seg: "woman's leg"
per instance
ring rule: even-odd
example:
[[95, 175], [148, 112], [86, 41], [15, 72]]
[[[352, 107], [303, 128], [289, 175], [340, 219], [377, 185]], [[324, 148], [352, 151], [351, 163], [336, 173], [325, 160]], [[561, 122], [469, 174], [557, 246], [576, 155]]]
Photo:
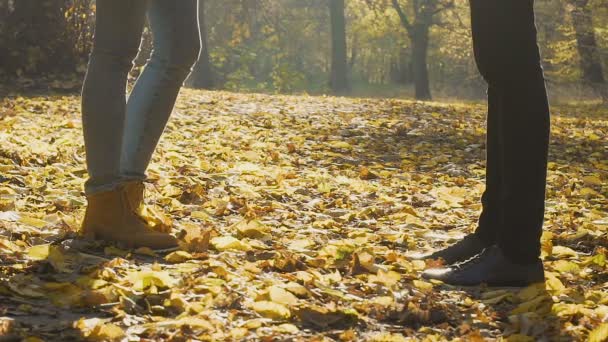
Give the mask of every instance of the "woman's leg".
[[91, 194], [113, 189], [121, 182], [120, 164], [126, 108], [126, 86], [127, 76], [132, 66], [132, 62], [138, 51], [145, 18], [146, 0], [97, 0], [96, 28], [93, 47], [82, 93], [82, 113], [87, 163], [89, 178], [85, 185], [86, 194]]
[[154, 249], [164, 249], [177, 247], [177, 240], [172, 236], [155, 231], [137, 214], [138, 204], [133, 202], [133, 193], [141, 188], [141, 184], [133, 184], [125, 181], [120, 171], [120, 167], [126, 111], [126, 86], [127, 76], [132, 66], [132, 61], [137, 54], [143, 28], [148, 0], [97, 0], [96, 32], [93, 51], [83, 90], [83, 122], [88, 166], [90, 178], [85, 185], [88, 203], [81, 231], [87, 237], [123, 244], [129, 247], [148, 247]]
[[144, 71], [138, 80], [128, 100], [127, 106], [126, 125], [124, 130], [121, 169], [122, 176], [131, 180], [143, 180], [145, 176], [145, 171], [171, 113], [179, 91], [192, 66], [196, 62], [200, 49], [200, 42], [197, 18], [197, 0], [150, 0], [148, 10], [148, 17], [152, 30], [154, 48], [150, 59]]

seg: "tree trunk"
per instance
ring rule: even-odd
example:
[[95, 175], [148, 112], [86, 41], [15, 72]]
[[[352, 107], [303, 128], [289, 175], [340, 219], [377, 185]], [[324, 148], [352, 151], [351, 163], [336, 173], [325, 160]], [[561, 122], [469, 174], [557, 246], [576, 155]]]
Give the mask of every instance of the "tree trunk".
[[188, 86], [199, 89], [210, 89], [214, 87], [215, 83], [209, 52], [205, 14], [205, 0], [199, 0], [199, 12], [198, 16], [199, 24], [199, 29], [201, 41], [201, 51], [197, 62], [189, 78], [186, 83]]
[[588, 5], [588, 0], [570, 0], [573, 7], [572, 14], [572, 21], [576, 36], [577, 48], [579, 55], [583, 81], [591, 86], [600, 93], [604, 101], [608, 103], [608, 92], [605, 78], [604, 78], [600, 55], [592, 22], [592, 12]]
[[346, 37], [344, 7], [344, 0], [330, 0], [331, 33], [332, 53], [330, 84], [333, 93], [342, 94], [349, 92], [349, 86], [347, 76], [348, 72], [347, 55]]
[[424, 24], [417, 24], [414, 25], [410, 34], [410, 37], [412, 45], [412, 61], [415, 91], [415, 98], [419, 100], [428, 100], [432, 99], [429, 82], [427, 58], [428, 56], [429, 34], [429, 26]]
[[417, 1], [413, 2], [414, 11], [416, 14], [414, 22], [412, 23], [402, 8], [398, 0], [392, 0], [391, 2], [398, 15], [403, 26], [407, 31], [412, 47], [412, 65], [413, 77], [415, 88], [415, 98], [419, 100], [431, 100], [431, 94], [429, 82], [427, 58], [428, 56], [429, 34], [430, 27], [433, 23], [433, 15], [436, 14], [436, 3], [432, 1], [422, 3]]

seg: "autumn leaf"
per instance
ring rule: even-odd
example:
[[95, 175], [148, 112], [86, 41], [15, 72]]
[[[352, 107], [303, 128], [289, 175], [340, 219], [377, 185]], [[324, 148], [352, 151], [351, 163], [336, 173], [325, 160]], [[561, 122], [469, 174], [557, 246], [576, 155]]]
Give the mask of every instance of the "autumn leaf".
[[143, 271], [133, 272], [128, 275], [129, 280], [135, 290], [141, 291], [147, 289], [151, 287], [166, 288], [170, 288], [177, 284], [177, 280], [172, 277], [167, 271], [155, 271], [152, 270], [148, 271]]
[[104, 321], [100, 319], [95, 318], [89, 319], [82, 319], [74, 323], [75, 328], [80, 329], [83, 333], [87, 340], [94, 341], [119, 341], [125, 336], [125, 332], [121, 328], [114, 324], [110, 323], [104, 323]]
[[175, 251], [165, 256], [165, 260], [172, 263], [179, 263], [192, 259], [193, 257], [190, 253], [183, 251]]
[[281, 304], [288, 306], [295, 305], [298, 301], [297, 297], [290, 292], [278, 286], [271, 286], [268, 291], [269, 293], [269, 297], [271, 301], [276, 303]]
[[224, 236], [222, 237], [218, 237], [211, 239], [210, 243], [216, 250], [220, 251], [235, 250], [246, 251], [251, 249], [251, 246], [245, 242], [242, 241], [231, 236]]
[[603, 342], [608, 341], [608, 323], [602, 323], [597, 327], [590, 332], [589, 335], [589, 342]]
[[252, 309], [264, 317], [278, 320], [290, 318], [291, 314], [290, 310], [283, 305], [278, 303], [267, 301], [260, 301], [252, 303]]

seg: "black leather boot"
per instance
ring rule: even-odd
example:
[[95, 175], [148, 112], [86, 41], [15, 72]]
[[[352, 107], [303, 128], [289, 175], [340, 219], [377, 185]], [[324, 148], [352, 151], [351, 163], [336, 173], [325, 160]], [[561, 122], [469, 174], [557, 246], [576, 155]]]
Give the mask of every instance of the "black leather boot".
[[455, 263], [462, 262], [474, 257], [483, 251], [489, 245], [485, 243], [478, 237], [474, 234], [469, 234], [461, 240], [450, 246], [441, 250], [432, 253], [422, 254], [412, 254], [408, 255], [411, 259], [418, 260], [437, 260], [442, 259], [446, 265], [451, 265]]
[[439, 280], [449, 285], [464, 286], [473, 286], [483, 284], [495, 287], [523, 287], [535, 283], [544, 282], [544, 271], [542, 262], [539, 258], [530, 263], [524, 264], [515, 263], [506, 258], [499, 246], [495, 245], [486, 249], [480, 254], [473, 258], [465, 262], [456, 264], [449, 267], [425, 270], [422, 275], [423, 278]]

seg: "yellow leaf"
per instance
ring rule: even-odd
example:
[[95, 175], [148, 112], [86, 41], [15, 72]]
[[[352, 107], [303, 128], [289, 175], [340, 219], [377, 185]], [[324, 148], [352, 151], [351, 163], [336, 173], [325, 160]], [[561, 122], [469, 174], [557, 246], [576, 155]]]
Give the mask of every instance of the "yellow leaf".
[[552, 312], [559, 317], [569, 317], [574, 316], [580, 314], [584, 315], [586, 314], [590, 314], [591, 310], [585, 308], [583, 305], [579, 304], [557, 303], [552, 306]]
[[242, 328], [232, 328], [230, 331], [230, 336], [232, 339], [233, 340], [243, 340], [245, 336], [249, 333], [249, 330], [246, 328], [240, 327]]
[[41, 245], [38, 245], [30, 247], [27, 252], [29, 258], [33, 260], [43, 260], [49, 257], [49, 256], [51, 249], [51, 245], [49, 244], [45, 244]]
[[283, 305], [269, 301], [260, 301], [256, 302], [252, 305], [252, 309], [261, 315], [265, 317], [279, 320], [282, 319], [286, 319], [290, 317], [291, 313], [289, 309]]
[[370, 276], [370, 281], [376, 283], [380, 283], [385, 285], [389, 287], [391, 287], [397, 284], [401, 279], [401, 275], [398, 273], [394, 271], [385, 272], [381, 270], [379, 270], [377, 275], [374, 275]]
[[464, 200], [464, 198], [467, 194], [467, 190], [463, 188], [457, 187], [439, 187], [432, 190], [431, 193], [439, 200], [431, 206], [441, 210], [446, 210], [450, 208], [458, 208], [463, 206], [461, 204]]
[[298, 240], [294, 240], [290, 242], [289, 246], [289, 250], [298, 251], [306, 251], [309, 247], [313, 245], [313, 242], [309, 239], [300, 239]]
[[333, 148], [338, 149], [342, 149], [349, 150], [353, 148], [351, 144], [347, 142], [343, 141], [331, 141], [327, 143]]
[[587, 187], [580, 189], [580, 194], [583, 196], [587, 197], [588, 196], [594, 196], [599, 195], [599, 193], [593, 189], [588, 187]]
[[376, 333], [371, 336], [370, 337], [369, 341], [374, 342], [404, 342], [409, 341], [402, 334], [385, 332], [379, 332], [381, 333]]
[[566, 290], [566, 288], [560, 280], [561, 279], [557, 278], [556, 274], [552, 272], [545, 272], [545, 273], [547, 279], [546, 280], [547, 290], [550, 291], [555, 294], [560, 294]]
[[589, 337], [589, 342], [603, 342], [608, 341], [608, 323], [603, 323], [590, 332]]
[[271, 286], [269, 289], [269, 297], [271, 301], [279, 304], [288, 305], [288, 306], [297, 304], [298, 300], [293, 294], [278, 286]]
[[18, 245], [7, 239], [0, 238], [0, 248], [13, 252], [21, 251], [21, 247]]
[[280, 332], [278, 333], [294, 334], [298, 333], [300, 331], [298, 327], [292, 324], [286, 323], [285, 323], [275, 327], [275, 331]]
[[261, 327], [262, 327], [266, 320], [261, 318], [257, 318], [255, 319], [251, 319], [246, 321], [242, 326], [248, 329], [257, 329]]
[[153, 206], [145, 206], [142, 211], [141, 215], [147, 222], [153, 226], [155, 230], [166, 233], [170, 233], [172, 225], [172, 220], [161, 211], [163, 210], [158, 209]]
[[190, 252], [195, 252], [199, 253], [206, 252], [209, 247], [211, 236], [212, 231], [209, 229], [200, 229], [202, 228], [197, 226], [191, 225], [184, 225], [183, 230], [186, 234], [183, 239], [182, 247], [186, 249]]
[[587, 176], [583, 177], [583, 181], [585, 184], [592, 185], [599, 185], [599, 186], [603, 185], [603, 183], [599, 177], [594, 175], [589, 175], [591, 176]]
[[122, 339], [125, 335], [124, 331], [119, 327], [111, 323], [105, 323], [108, 321], [97, 318], [86, 319], [82, 318], [73, 324], [74, 328], [79, 329], [87, 340], [96, 341], [116, 341]]
[[579, 266], [575, 263], [570, 261], [564, 260], [559, 260], [555, 262], [554, 262], [552, 266], [554, 270], [559, 272], [564, 273], [578, 274], [581, 270]]
[[203, 220], [206, 221], [210, 219], [210, 215], [207, 212], [203, 211], [194, 211], [191, 213], [191, 217], [197, 219]]
[[264, 225], [256, 220], [252, 220], [248, 221], [244, 220], [235, 225], [240, 237], [246, 237], [254, 239], [268, 238], [271, 236], [267, 233], [270, 231], [270, 227]]
[[552, 253], [553, 243], [552, 238], [553, 240], [553, 233], [547, 231], [543, 231], [541, 238], [541, 257], [543, 260]]
[[536, 311], [545, 301], [548, 298], [544, 296], [540, 296], [526, 302], [522, 303], [510, 312], [514, 315], [519, 314]]
[[420, 290], [425, 293], [430, 292], [433, 290], [433, 285], [430, 283], [423, 281], [417, 280], [413, 280], [413, 285]]
[[235, 250], [246, 251], [251, 250], [251, 246], [245, 242], [243, 242], [231, 236], [223, 236], [221, 237], [216, 237], [210, 240], [211, 244], [216, 250], [220, 251]]
[[29, 336], [31, 337], [28, 337], [22, 340], [24, 342], [43, 342], [45, 341], [39, 338], [34, 336]]
[[42, 228], [46, 227], [49, 223], [46, 221], [31, 217], [21, 215], [19, 219], [19, 222], [24, 224], [38, 228]]
[[422, 271], [420, 270], [425, 270], [427, 267], [426, 262], [422, 260], [412, 260], [411, 263], [415, 270]]
[[192, 255], [190, 253], [183, 251], [176, 251], [167, 255], [165, 258], [166, 261], [172, 263], [181, 263], [189, 260], [192, 259]]
[[566, 258], [571, 257], [576, 258], [578, 257], [578, 253], [572, 249], [568, 247], [562, 246], [553, 246], [552, 251], [552, 256], [560, 258]]
[[260, 166], [256, 164], [249, 162], [240, 162], [242, 163], [237, 163], [231, 170], [231, 171], [245, 174], [254, 174], [260, 172], [261, 170]]
[[545, 286], [547, 286], [543, 283], [537, 283], [535, 284], [529, 285], [529, 286], [521, 290], [517, 293], [517, 298], [521, 301], [525, 302], [533, 299], [541, 295], [546, 295], [546, 291]]
[[309, 295], [309, 290], [305, 287], [299, 284], [294, 282], [290, 282], [283, 286], [283, 288], [292, 293], [296, 295], [301, 297], [305, 297]]
[[65, 257], [63, 253], [57, 246], [53, 246], [49, 244], [39, 245], [30, 247], [27, 252], [30, 259], [39, 261], [42, 260], [46, 260], [56, 270], [62, 272], [67, 271]]
[[129, 280], [133, 285], [133, 290], [141, 291], [146, 289], [152, 286], [163, 288], [170, 288], [177, 284], [177, 280], [170, 276], [169, 272], [163, 271], [141, 271], [137, 272], [134, 272], [128, 275]]
[[96, 326], [87, 337], [87, 339], [95, 341], [117, 341], [121, 339], [125, 336], [125, 332], [118, 326], [111, 323], [105, 324]]

